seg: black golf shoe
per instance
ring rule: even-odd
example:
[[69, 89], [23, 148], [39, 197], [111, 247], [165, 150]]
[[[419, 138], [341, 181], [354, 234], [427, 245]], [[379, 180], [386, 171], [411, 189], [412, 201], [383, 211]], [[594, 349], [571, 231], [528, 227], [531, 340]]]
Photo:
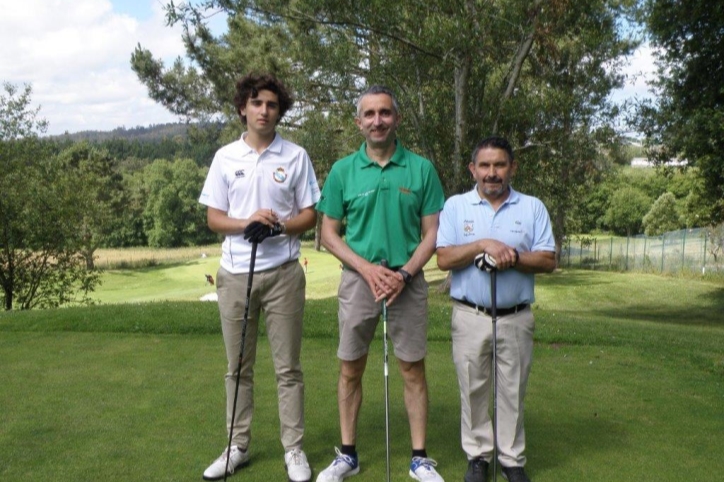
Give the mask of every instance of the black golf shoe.
[[524, 470], [523, 467], [502, 467], [502, 473], [504, 478], [509, 482], [531, 482]]
[[467, 471], [464, 478], [464, 482], [487, 482], [488, 475], [488, 471], [489, 463], [482, 458], [480, 456], [469, 461]]

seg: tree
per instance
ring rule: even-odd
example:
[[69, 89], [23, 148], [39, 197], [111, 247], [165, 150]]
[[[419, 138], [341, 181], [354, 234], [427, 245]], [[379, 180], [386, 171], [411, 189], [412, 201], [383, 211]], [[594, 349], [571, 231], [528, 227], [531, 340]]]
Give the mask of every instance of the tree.
[[[565, 234], [567, 214], [608, 163], [607, 159], [620, 139], [606, 125], [616, 113], [606, 99], [611, 90], [623, 82], [618, 72], [619, 60], [637, 45], [616, 26], [634, 2], [630, 0], [546, 1], [510, 0], [484, 3], [465, 0], [418, 2], [348, 2], [328, 0], [252, 0], [237, 2], [206, 0], [193, 5], [170, 3], [167, 7], [169, 23], [182, 23], [189, 64], [178, 61], [168, 68], [140, 45], [132, 55], [132, 66], [153, 98], [178, 114], [194, 117], [224, 113], [230, 117], [233, 80], [250, 69], [270, 70], [289, 82], [297, 93], [297, 107], [285, 124], [299, 130], [311, 112], [322, 112], [330, 126], [322, 132], [328, 135], [343, 131], [353, 115], [353, 102], [363, 88], [371, 84], [385, 83], [397, 91], [405, 119], [400, 129], [400, 139], [434, 162], [449, 194], [469, 189], [472, 184], [465, 166], [476, 140], [488, 134], [499, 133], [511, 139], [523, 166], [517, 187], [530, 191], [552, 206], [558, 240]], [[206, 15], [218, 12], [228, 15], [228, 31], [216, 38], [206, 25]], [[340, 136], [324, 139], [328, 145], [356, 148], [360, 139]]]
[[706, 233], [708, 244], [708, 251], [714, 258], [714, 262], [718, 263], [718, 258], [724, 250], [724, 223], [720, 223], [717, 225], [713, 225], [707, 228]]
[[697, 167], [704, 185], [703, 194], [710, 208], [709, 217], [714, 223], [724, 220], [724, 90], [721, 86], [724, 69], [724, 11], [720, 3], [713, 3], [706, 0], [645, 0], [643, 18], [647, 25], [652, 46], [657, 55], [658, 71], [655, 87], [658, 95], [656, 102], [649, 101], [641, 105], [639, 110], [638, 127], [646, 136], [646, 144], [649, 157], [663, 164], [674, 158], [686, 160], [688, 165]]
[[207, 168], [199, 168], [191, 159], [183, 159], [172, 162], [160, 159], [143, 169], [148, 196], [143, 215], [145, 232], [150, 246], [159, 247], [169, 247], [192, 246], [216, 241], [216, 235], [207, 228], [205, 207], [198, 203], [198, 197], [206, 176]]
[[80, 236], [82, 252], [85, 259], [87, 269], [94, 270], [94, 254], [97, 248], [108, 244], [108, 240], [120, 226], [120, 220], [124, 211], [122, 177], [116, 170], [114, 162], [106, 150], [95, 148], [85, 141], [73, 145], [60, 153], [59, 160], [63, 174], [74, 187], [71, 192], [74, 204], [81, 214], [80, 222], [76, 227]]
[[14, 85], [4, 83], [4, 92], [0, 97], [0, 216], [0, 284], [2, 288], [2, 299], [5, 310], [58, 306], [75, 301], [88, 302], [88, 295], [99, 281], [99, 273], [87, 271], [81, 251], [77, 227], [82, 214], [73, 201], [73, 187], [60, 166], [49, 152], [47, 144], [40, 141], [37, 134], [45, 130], [47, 123], [36, 116], [39, 110], [30, 108], [32, 89], [27, 85], [21, 93]]
[[651, 206], [651, 199], [642, 191], [633, 187], [626, 186], [614, 192], [610, 200], [610, 203], [605, 215], [605, 224], [617, 234], [630, 236], [640, 232], [644, 215], [648, 212]]
[[676, 199], [673, 193], [668, 192], [661, 195], [653, 204], [647, 214], [643, 217], [642, 224], [644, 231], [647, 236], [657, 236], [669, 231], [681, 229], [680, 216], [677, 209]]

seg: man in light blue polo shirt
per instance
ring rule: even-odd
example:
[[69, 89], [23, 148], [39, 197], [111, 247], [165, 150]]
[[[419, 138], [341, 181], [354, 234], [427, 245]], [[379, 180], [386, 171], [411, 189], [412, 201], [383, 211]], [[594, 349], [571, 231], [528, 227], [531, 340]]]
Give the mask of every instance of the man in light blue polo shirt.
[[437, 238], [437, 262], [441, 270], [452, 270], [451, 293], [453, 300], [452, 326], [453, 356], [461, 392], [461, 442], [469, 462], [464, 482], [485, 482], [493, 453], [493, 430], [488, 410], [492, 365], [492, 339], [490, 275], [478, 269], [473, 263], [477, 254], [486, 253], [494, 259], [497, 267], [498, 427], [498, 456], [505, 478], [510, 482], [530, 482], [525, 472], [525, 437], [523, 420], [524, 398], [532, 360], [534, 321], [530, 306], [534, 301], [534, 274], [555, 270], [555, 244], [548, 211], [539, 199], [514, 191], [509, 183], [517, 168], [512, 149], [507, 140], [499, 137], [489, 137], [479, 142], [473, 153], [469, 169], [476, 182], [474, 190], [452, 197], [447, 201], [441, 214]]

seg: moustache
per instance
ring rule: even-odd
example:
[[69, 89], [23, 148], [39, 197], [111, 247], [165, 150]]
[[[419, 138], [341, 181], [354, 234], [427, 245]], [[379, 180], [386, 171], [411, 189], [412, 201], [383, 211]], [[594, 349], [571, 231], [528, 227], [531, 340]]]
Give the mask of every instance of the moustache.
[[482, 180], [486, 183], [502, 183], [502, 179], [496, 176], [494, 177], [487, 177]]

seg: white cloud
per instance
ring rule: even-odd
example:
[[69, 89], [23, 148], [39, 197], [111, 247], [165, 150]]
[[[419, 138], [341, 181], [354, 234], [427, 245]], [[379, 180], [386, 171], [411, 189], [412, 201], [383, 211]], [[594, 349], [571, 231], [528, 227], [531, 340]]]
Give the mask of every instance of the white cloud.
[[18, 84], [30, 83], [33, 87], [32, 104], [42, 106], [40, 116], [50, 121], [49, 134], [86, 130], [108, 130], [121, 126], [130, 127], [175, 121], [175, 117], [147, 97], [147, 91], [130, 68], [130, 56], [138, 43], [150, 50], [154, 56], [170, 60], [184, 54], [180, 28], [166, 28], [161, 4], [156, 0], [142, 0], [150, 3], [153, 13], [147, 20], [141, 21], [130, 16], [114, 12], [112, 3], [108, 0], [0, 0], [0, 46], [0, 80]]
[[643, 44], [630, 57], [622, 70], [627, 79], [625, 86], [612, 94], [612, 99], [618, 102], [628, 100], [651, 98], [654, 96], [649, 86], [650, 82], [655, 79], [656, 69], [654, 53], [651, 47], [647, 44]]

